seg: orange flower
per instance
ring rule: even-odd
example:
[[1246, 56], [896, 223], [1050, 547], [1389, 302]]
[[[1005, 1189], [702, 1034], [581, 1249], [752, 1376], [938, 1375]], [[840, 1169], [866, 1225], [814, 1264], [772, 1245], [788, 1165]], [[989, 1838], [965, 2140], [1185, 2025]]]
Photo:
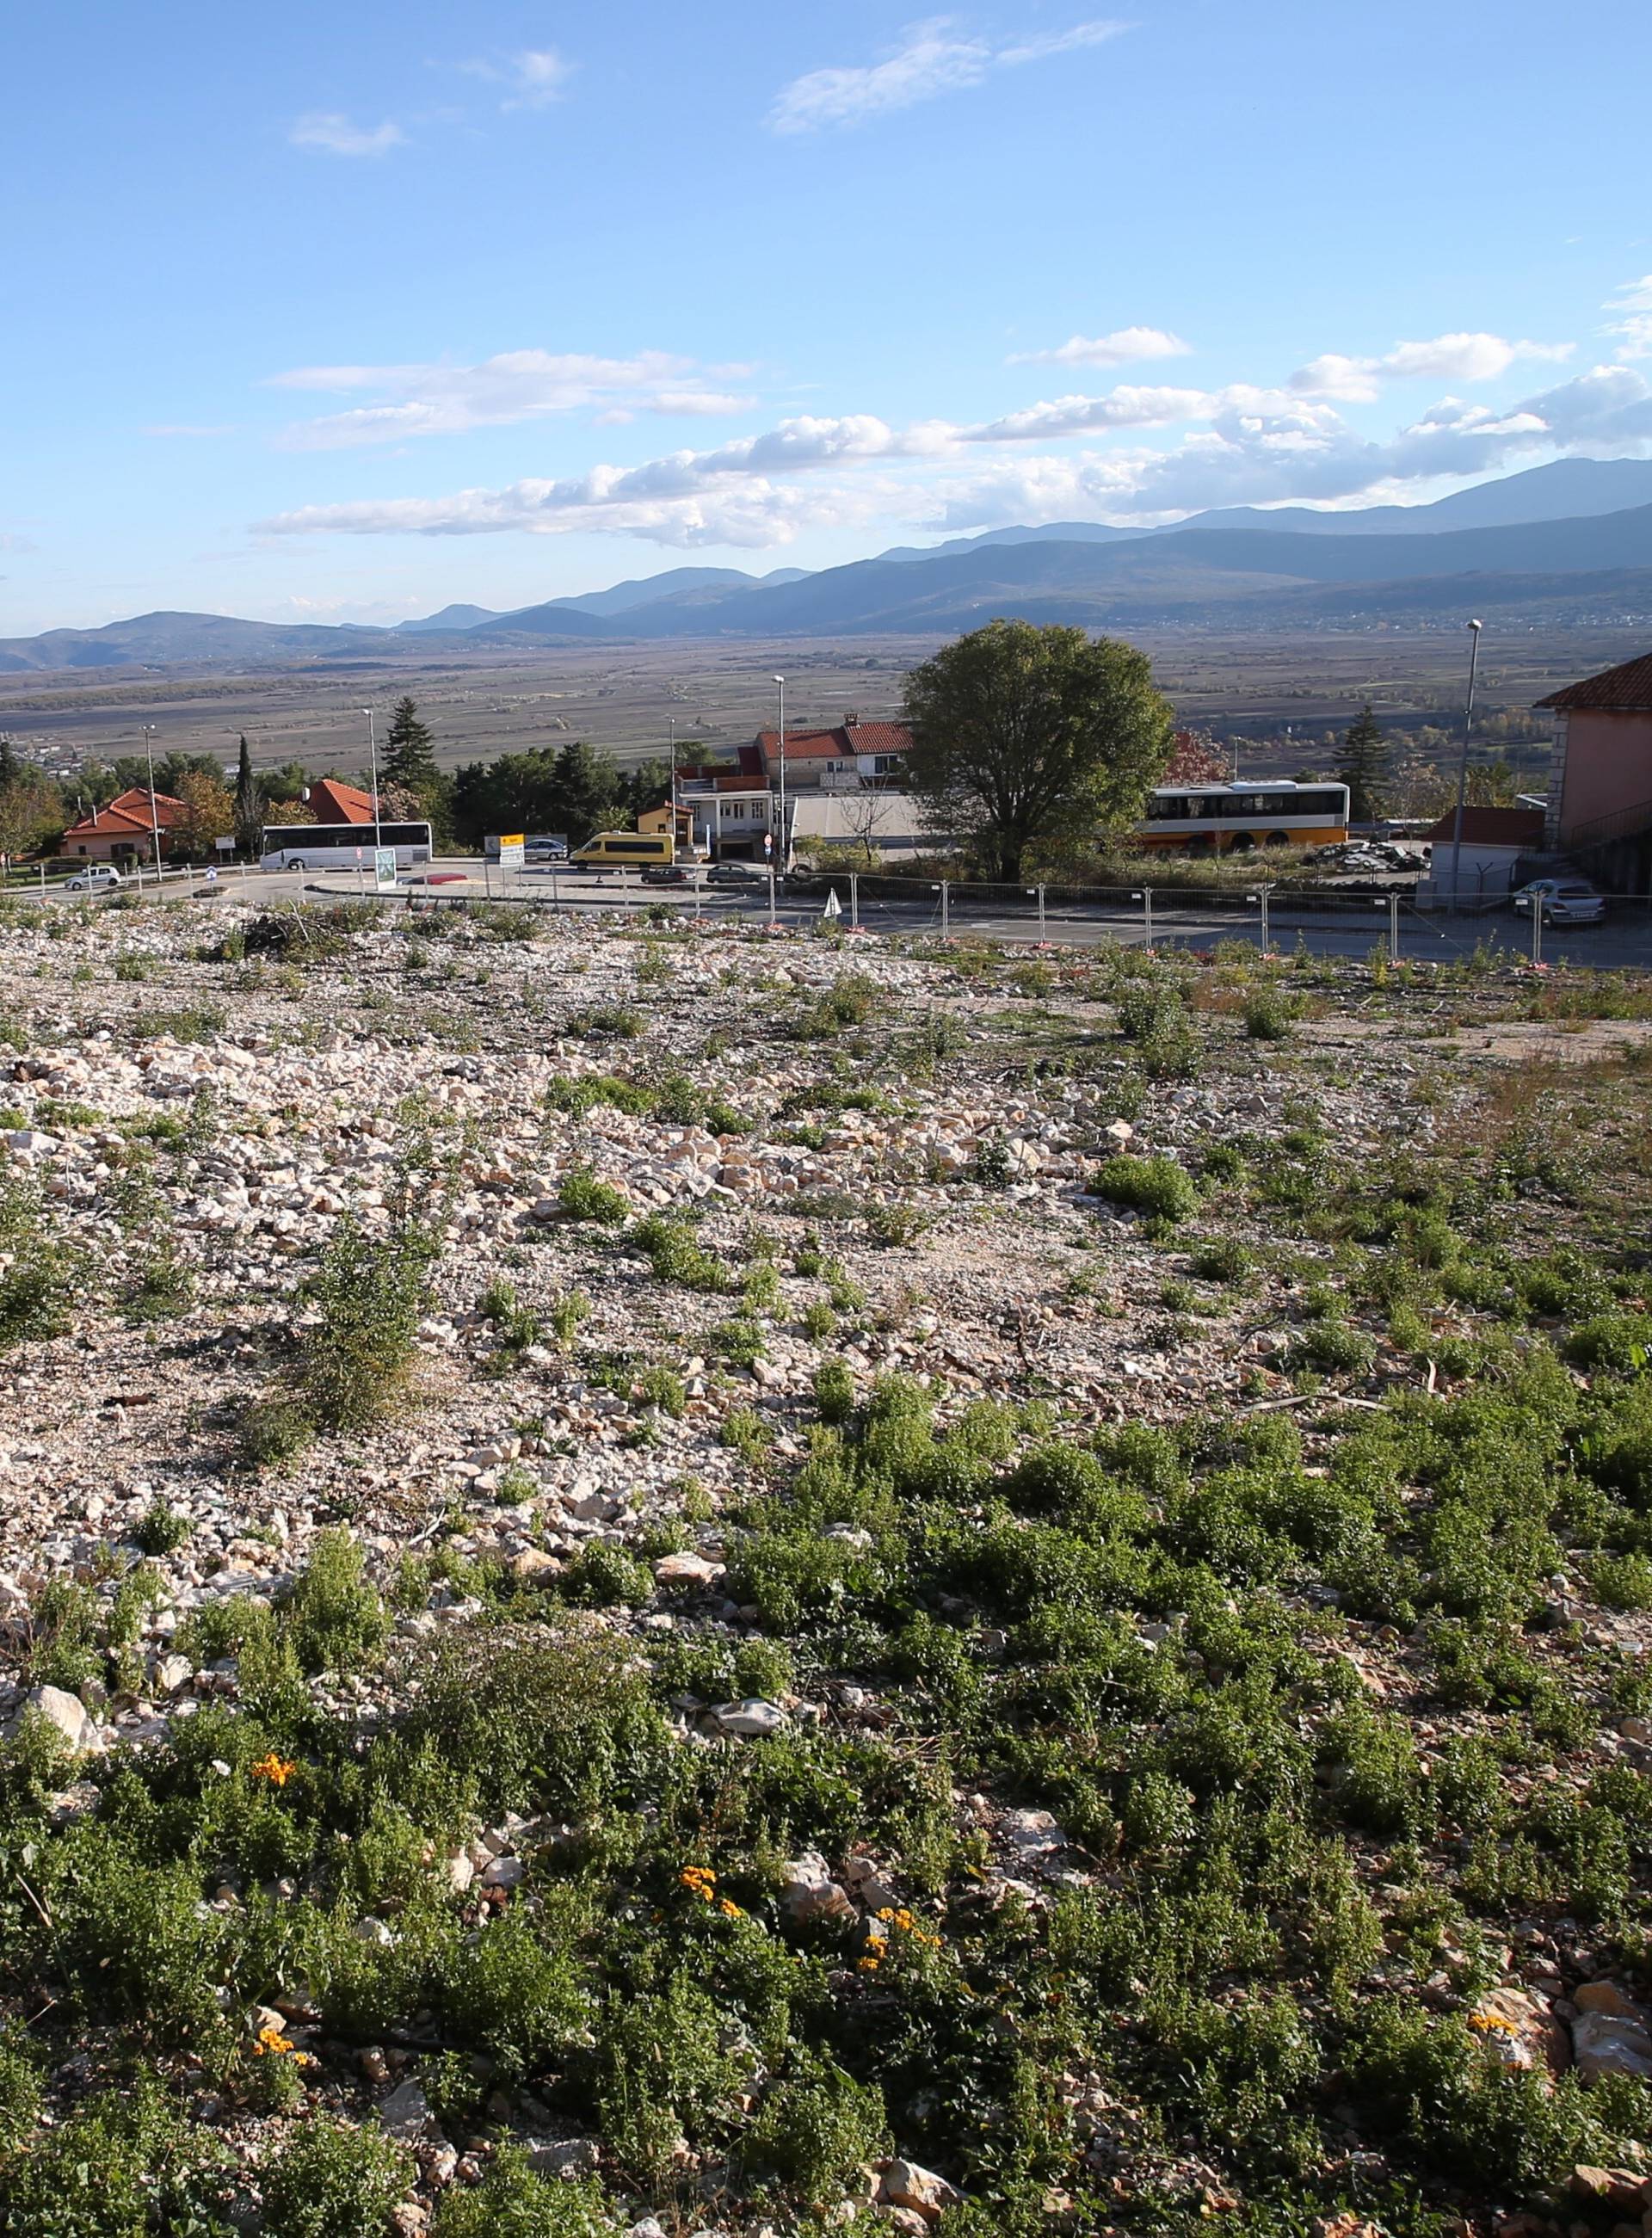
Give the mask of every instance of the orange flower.
[[283, 1758], [272, 1751], [250, 1765], [249, 1772], [252, 1778], [267, 1783], [278, 1789], [283, 1788], [299, 1768], [295, 1760]]
[[723, 1916], [730, 1919], [739, 1919], [746, 1916], [743, 1909], [728, 1898], [724, 1897], [718, 1900], [718, 1908]]
[[252, 2047], [255, 2056], [276, 2056], [292, 2053], [294, 2048], [292, 2041], [285, 2036], [276, 2026], [270, 2024], [260, 2029]]

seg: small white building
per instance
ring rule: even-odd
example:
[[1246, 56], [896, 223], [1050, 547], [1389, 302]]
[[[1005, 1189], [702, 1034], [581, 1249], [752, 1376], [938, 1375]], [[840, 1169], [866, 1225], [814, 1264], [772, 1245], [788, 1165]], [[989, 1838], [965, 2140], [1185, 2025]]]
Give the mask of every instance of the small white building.
[[[1449, 810], [1421, 836], [1431, 844], [1430, 877], [1419, 886], [1417, 898], [1421, 905], [1468, 907], [1500, 902], [1509, 895], [1521, 859], [1543, 847], [1544, 815], [1543, 809], [1468, 806], [1464, 808], [1460, 851], [1456, 844], [1456, 809]], [[1453, 892], [1454, 861], [1457, 869], [1457, 889]]]

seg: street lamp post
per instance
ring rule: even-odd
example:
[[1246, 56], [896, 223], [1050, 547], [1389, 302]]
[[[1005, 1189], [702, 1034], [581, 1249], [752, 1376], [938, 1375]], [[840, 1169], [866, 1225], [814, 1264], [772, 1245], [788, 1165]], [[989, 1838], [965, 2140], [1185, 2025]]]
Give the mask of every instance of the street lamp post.
[[1471, 651], [1457, 784], [1451, 863], [1451, 910], [1454, 915], [1460, 909], [1460, 859], [1465, 811], [1466, 788], [1479, 642], [1483, 622], [1476, 618], [1466, 625], [1471, 634]]
[[[375, 858], [381, 848], [381, 826], [380, 797], [376, 756], [376, 735], [374, 712], [370, 706], [360, 711], [367, 716], [369, 727], [370, 761], [374, 834]], [[377, 866], [375, 859], [375, 884], [377, 879]]]
[[779, 776], [778, 787], [779, 825], [778, 855], [780, 874], [783, 877], [787, 868], [789, 853], [786, 814], [786, 741], [785, 721], [785, 678], [776, 673], [772, 679], [777, 686], [778, 704], [777, 754]]
[[145, 743], [154, 854], [158, 884], [162, 875], [162, 851], [153, 761], [153, 739], [156, 726], [146, 724], [140, 726]]

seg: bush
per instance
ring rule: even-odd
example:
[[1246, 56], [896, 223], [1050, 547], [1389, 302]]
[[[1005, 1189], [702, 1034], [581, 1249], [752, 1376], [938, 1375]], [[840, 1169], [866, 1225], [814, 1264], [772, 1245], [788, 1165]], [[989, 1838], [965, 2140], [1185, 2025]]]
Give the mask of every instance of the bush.
[[801, 2050], [794, 2056], [790, 2071], [770, 2088], [744, 2144], [742, 2158], [757, 2171], [771, 2171], [806, 2208], [821, 2209], [840, 2199], [860, 2166], [888, 2150], [889, 2140], [883, 2098], [877, 2086], [858, 2082], [840, 2067]]
[[366, 1578], [361, 1549], [347, 1532], [340, 1528], [321, 1533], [315, 1544], [308, 1564], [295, 1581], [283, 1609], [287, 1633], [303, 1669], [314, 1672], [327, 1668], [347, 1672], [375, 1656], [389, 1629], [389, 1617], [381, 1597]]
[[644, 1605], [653, 1597], [654, 1583], [648, 1567], [617, 1542], [594, 1539], [587, 1542], [569, 1563], [560, 1583], [568, 1598], [598, 1606]]
[[562, 1181], [558, 1195], [558, 1208], [572, 1219], [615, 1227], [629, 1218], [630, 1202], [622, 1189], [599, 1180], [586, 1168], [570, 1172]]
[[812, 1381], [812, 1388], [823, 1420], [829, 1424], [840, 1424], [847, 1421], [853, 1414], [855, 1404], [855, 1385], [852, 1373], [844, 1362], [834, 1361], [822, 1363], [816, 1370]]
[[174, 1512], [163, 1500], [156, 1497], [147, 1508], [132, 1532], [133, 1539], [145, 1556], [158, 1557], [176, 1551], [188, 1538], [193, 1526], [188, 1516]]
[[428, 1267], [436, 1252], [433, 1243], [419, 1229], [404, 1229], [382, 1242], [371, 1240], [349, 1219], [341, 1221], [303, 1292], [307, 1301], [319, 1311], [320, 1326], [305, 1330], [301, 1344], [301, 1379], [307, 1405], [319, 1424], [332, 1430], [370, 1427], [387, 1412], [407, 1382], [414, 1354], [417, 1326], [426, 1302]]
[[1292, 1032], [1298, 1005], [1272, 985], [1264, 985], [1252, 990], [1246, 998], [1243, 1013], [1246, 1033], [1251, 1039], [1274, 1043], [1286, 1038]]
[[1091, 1193], [1106, 1201], [1167, 1222], [1179, 1223], [1191, 1216], [1198, 1206], [1198, 1192], [1191, 1177], [1175, 1160], [1162, 1155], [1141, 1156], [1126, 1153], [1109, 1159], [1091, 1178]]
[[251, 1400], [242, 1409], [237, 1427], [237, 1441], [241, 1462], [254, 1470], [279, 1467], [294, 1460], [314, 1441], [316, 1423], [306, 1408], [291, 1399], [276, 1396]]
[[264, 2228], [268, 2238], [389, 2238], [393, 2212], [406, 2195], [415, 2170], [411, 2155], [376, 2129], [317, 2118], [306, 2122], [285, 2140], [264, 2174]]
[[617, 2226], [608, 2212], [598, 2186], [586, 2181], [539, 2177], [519, 2149], [506, 2144], [499, 2149], [478, 2186], [453, 2185], [443, 2195], [433, 2227], [433, 2238], [608, 2238]]

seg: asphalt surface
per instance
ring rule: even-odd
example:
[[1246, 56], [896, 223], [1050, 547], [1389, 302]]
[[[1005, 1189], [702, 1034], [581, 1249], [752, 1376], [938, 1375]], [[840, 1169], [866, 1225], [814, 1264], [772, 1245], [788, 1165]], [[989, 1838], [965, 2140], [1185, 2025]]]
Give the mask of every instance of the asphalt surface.
[[[538, 865], [505, 875], [473, 858], [455, 857], [402, 875], [396, 893], [381, 897], [388, 908], [493, 897], [585, 916], [660, 908], [707, 920], [762, 925], [771, 919], [767, 877], [727, 884], [648, 885], [633, 872], [583, 873]], [[1150, 921], [1143, 901], [1125, 896], [1047, 909], [1041, 936], [1051, 947], [1090, 947], [1111, 944], [1206, 949], [1223, 940], [1262, 944], [1262, 911], [1255, 903], [1231, 897], [1213, 904], [1154, 894]], [[871, 933], [981, 938], [1018, 945], [1037, 946], [1041, 932], [1034, 901], [1018, 908], [967, 887], [949, 886], [945, 926], [938, 888], [917, 881], [910, 896], [861, 898], [860, 928]], [[1275, 899], [1268, 911], [1268, 938], [1274, 950], [1359, 957], [1391, 942], [1389, 903], [1349, 895], [1327, 906], [1302, 907]], [[1468, 957], [1482, 944], [1526, 960], [1532, 953], [1531, 924], [1510, 909], [1479, 914], [1420, 911], [1401, 900], [1398, 952], [1404, 960], [1448, 963]], [[1599, 925], [1543, 928], [1541, 961], [1549, 965], [1652, 970], [1652, 901], [1616, 902]], [[373, 897], [371, 881], [352, 870], [325, 873], [244, 871], [237, 868], [220, 874], [216, 891], [266, 904]], [[809, 883], [809, 892], [777, 891], [773, 919], [790, 929], [821, 920], [826, 886], [839, 897], [841, 930], [851, 930], [852, 889], [846, 875]], [[179, 872], [164, 880], [168, 896], [209, 891], [203, 874]], [[45, 889], [45, 902], [84, 902], [60, 882]], [[37, 889], [14, 886], [13, 895], [34, 896]]]

